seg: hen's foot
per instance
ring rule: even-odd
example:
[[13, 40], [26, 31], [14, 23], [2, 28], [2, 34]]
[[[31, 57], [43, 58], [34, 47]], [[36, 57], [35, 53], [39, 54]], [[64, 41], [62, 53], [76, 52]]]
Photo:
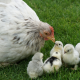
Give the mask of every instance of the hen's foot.
[[15, 63], [0, 63], [0, 67], [5, 67], [11, 65], [15, 65], [13, 64], [18, 65]]
[[11, 64], [9, 63], [0, 63], [0, 67], [5, 67]]

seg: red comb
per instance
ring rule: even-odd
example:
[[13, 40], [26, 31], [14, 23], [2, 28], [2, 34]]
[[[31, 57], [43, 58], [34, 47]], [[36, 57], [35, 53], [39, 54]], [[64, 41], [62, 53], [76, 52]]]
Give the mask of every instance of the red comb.
[[54, 31], [53, 27], [51, 27], [50, 25], [50, 29], [53, 33]]
[[52, 35], [54, 36], [54, 31], [53, 27], [50, 26], [51, 34]]

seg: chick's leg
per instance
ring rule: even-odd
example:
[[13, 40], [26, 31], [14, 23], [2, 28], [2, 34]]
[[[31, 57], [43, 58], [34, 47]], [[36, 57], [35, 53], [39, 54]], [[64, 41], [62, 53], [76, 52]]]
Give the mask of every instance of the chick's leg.
[[77, 70], [78, 65], [74, 65], [74, 68], [70, 68], [73, 70]]
[[74, 70], [77, 70], [78, 66], [79, 65], [75, 65], [74, 68]]
[[57, 65], [54, 66], [54, 67], [57, 72], [59, 70], [59, 66]]

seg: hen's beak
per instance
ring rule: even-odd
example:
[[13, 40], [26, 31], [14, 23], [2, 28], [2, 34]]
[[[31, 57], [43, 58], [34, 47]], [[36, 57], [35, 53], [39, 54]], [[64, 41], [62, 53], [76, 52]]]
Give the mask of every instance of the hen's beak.
[[54, 43], [55, 41], [54, 35], [53, 37], [52, 35], [47, 37], [48, 39], [53, 41]]

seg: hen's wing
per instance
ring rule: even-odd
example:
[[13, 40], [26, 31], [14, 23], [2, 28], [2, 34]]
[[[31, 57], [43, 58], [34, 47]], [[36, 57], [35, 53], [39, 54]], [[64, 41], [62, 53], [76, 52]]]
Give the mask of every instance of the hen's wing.
[[[35, 12], [24, 2], [21, 0], [0, 0], [0, 62], [11, 62], [16, 61], [20, 59], [22, 59], [27, 55], [26, 53], [30, 54], [29, 53], [31, 52], [32, 48], [27, 47], [29, 46], [26, 47], [26, 42], [27, 44], [30, 42], [28, 42], [30, 38], [28, 38], [27, 29], [24, 28], [25, 26], [26, 21], [30, 19], [39, 21], [39, 19]], [[18, 42], [21, 44], [17, 44], [17, 40]], [[27, 23], [26, 26], [27, 28]], [[23, 42], [22, 44], [20, 43]], [[24, 45], [25, 43], [25, 47]]]

